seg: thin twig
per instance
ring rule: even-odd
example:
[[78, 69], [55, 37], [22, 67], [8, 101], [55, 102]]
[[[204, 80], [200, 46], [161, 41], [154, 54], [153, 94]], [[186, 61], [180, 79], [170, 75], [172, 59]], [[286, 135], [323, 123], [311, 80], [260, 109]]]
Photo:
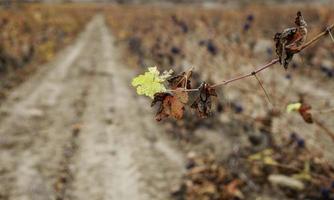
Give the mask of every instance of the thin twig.
[[178, 91], [187, 92], [195, 92], [199, 91], [199, 88], [187, 89], [185, 89], [183, 88], [178, 90], [174, 89], [166, 90], [166, 92], [174, 92]]
[[319, 110], [315, 110], [311, 112], [313, 113], [317, 113], [321, 114], [334, 112], [334, 108], [327, 108], [329, 109]]
[[334, 133], [321, 122], [318, 120], [314, 120], [315, 124], [325, 132], [332, 140], [334, 143]]
[[[236, 77], [226, 80], [224, 80], [218, 83], [212, 85], [209, 87], [213, 88], [226, 85], [235, 81], [236, 81], [249, 77], [254, 76], [258, 73], [274, 65], [279, 62], [279, 59], [277, 57], [266, 64], [262, 66], [251, 72], [244, 75], [240, 75]], [[298, 53], [307, 48], [312, 44], [319, 40], [319, 39], [327, 34], [329, 34], [332, 38], [332, 35], [330, 31], [334, 28], [334, 23], [327, 28], [327, 29], [320, 33], [309, 41], [300, 47], [294, 52], [297, 53]], [[195, 89], [185, 89], [182, 91], [188, 92], [192, 92], [199, 91], [199, 89], [197, 88]], [[172, 91], [174, 90], [169, 90]]]
[[188, 76], [190, 76], [190, 74], [194, 68], [194, 66], [191, 66], [186, 72], [185, 76], [185, 80], [184, 89], [187, 90], [188, 80]]
[[333, 42], [334, 42], [334, 38], [332, 34], [330, 29], [328, 29], [328, 32]]
[[254, 74], [254, 76], [257, 80], [259, 84], [264, 92], [267, 99], [268, 103], [272, 106], [269, 96], [263, 85], [260, 80], [256, 74]]
[[230, 80], [225, 80], [219, 83], [215, 84], [211, 86], [212, 88], [220, 86], [229, 84], [229, 83], [242, 79], [252, 76], [253, 76], [258, 73], [270, 67], [279, 62], [279, 59], [277, 58], [275, 59], [274, 59], [268, 63], [263, 66], [260, 67], [254, 71], [251, 72], [247, 74], [238, 76], [234, 78], [228, 79]]
[[334, 28], [334, 24], [333, 24], [330, 26], [324, 31], [320, 33], [312, 39], [300, 47], [297, 52], [299, 52], [308, 47], [312, 44], [318, 40], [322, 37], [329, 33], [330, 33], [331, 29], [333, 29]]

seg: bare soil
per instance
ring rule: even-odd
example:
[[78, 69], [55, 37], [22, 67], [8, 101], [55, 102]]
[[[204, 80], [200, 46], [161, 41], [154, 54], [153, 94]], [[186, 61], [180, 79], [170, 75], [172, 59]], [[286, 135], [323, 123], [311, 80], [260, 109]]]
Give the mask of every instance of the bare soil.
[[129, 84], [134, 72], [121, 64], [118, 59], [118, 53], [113, 44], [113, 38], [106, 26], [103, 16], [96, 16], [90, 23], [74, 44], [63, 51], [51, 62], [42, 67], [34, 76], [14, 90], [1, 107], [0, 126], [0, 199], [24, 200], [71, 199], [85, 200], [112, 199], [170, 199], [170, 189], [178, 183], [182, 175], [184, 163], [184, 154], [176, 148], [175, 144], [161, 134], [161, 127], [153, 121], [153, 115], [147, 106], [147, 100], [137, 98]]

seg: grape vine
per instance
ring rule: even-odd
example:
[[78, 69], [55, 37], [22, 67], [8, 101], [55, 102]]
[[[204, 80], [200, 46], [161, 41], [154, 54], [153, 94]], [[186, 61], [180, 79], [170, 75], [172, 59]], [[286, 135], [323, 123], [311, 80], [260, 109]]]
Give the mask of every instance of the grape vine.
[[[331, 32], [334, 27], [334, 24], [330, 25], [323, 31], [308, 41], [306, 43], [307, 31], [307, 24], [302, 16], [301, 12], [297, 12], [297, 16], [295, 20], [296, 27], [288, 28], [284, 30], [280, 33], [276, 33], [275, 38], [277, 58], [272, 59], [271, 61], [246, 74], [237, 76], [211, 85], [203, 81], [199, 87], [195, 88], [191, 88], [190, 82], [193, 68], [172, 77], [173, 70], [163, 72], [161, 76], [156, 67], [148, 69], [148, 72], [133, 79], [132, 85], [137, 88], [137, 93], [140, 95], [145, 95], [153, 98], [152, 107], [158, 103], [161, 104], [156, 115], [156, 120], [160, 121], [165, 118], [172, 117], [176, 119], [182, 119], [185, 109], [185, 107], [189, 101], [188, 92], [196, 92], [196, 97], [190, 105], [190, 108], [194, 109], [199, 117], [204, 118], [210, 115], [212, 100], [213, 97], [217, 97], [216, 88], [222, 86], [250, 77], [255, 77], [259, 83], [269, 101], [269, 96], [257, 76], [257, 74], [273, 66], [278, 63], [286, 69], [291, 61], [294, 55], [309, 47], [320, 39], [327, 35], [334, 41], [333, 36]], [[301, 115], [305, 122], [309, 123], [313, 123], [312, 114], [309, 112], [312, 107], [304, 103], [297, 103], [288, 105], [287, 110], [289, 112], [296, 111]]]

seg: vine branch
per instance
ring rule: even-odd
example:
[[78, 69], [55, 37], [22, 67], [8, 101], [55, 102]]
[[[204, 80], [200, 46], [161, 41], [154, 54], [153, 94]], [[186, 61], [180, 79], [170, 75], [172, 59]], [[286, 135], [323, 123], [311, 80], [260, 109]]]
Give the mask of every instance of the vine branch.
[[[249, 77], [254, 76], [258, 73], [264, 70], [273, 66], [280, 61], [279, 60], [277, 57], [266, 64], [257, 68], [257, 69], [249, 73], [242, 75], [237, 76], [230, 79], [224, 80], [218, 83], [212, 85], [209, 87], [213, 88], [221, 86], [224, 86], [230, 83]], [[301, 46], [297, 49], [296, 48], [295, 53], [298, 53], [307, 48], [314, 43], [324, 36], [328, 34], [329, 34], [332, 40], [334, 41], [331, 31], [334, 27], [334, 24], [333, 24], [328, 27], [322, 32], [317, 35], [306, 43]], [[199, 91], [199, 88], [195, 88], [193, 89], [185, 89], [182, 91], [187, 92], [192, 92]]]

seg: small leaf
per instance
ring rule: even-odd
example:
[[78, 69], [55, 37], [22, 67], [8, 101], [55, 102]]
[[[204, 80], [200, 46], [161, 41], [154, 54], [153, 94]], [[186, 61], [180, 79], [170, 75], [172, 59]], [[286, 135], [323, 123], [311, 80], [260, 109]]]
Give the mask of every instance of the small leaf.
[[192, 74], [192, 71], [187, 72], [189, 73], [183, 72], [181, 74], [174, 76], [169, 79], [168, 80], [169, 85], [171, 89], [181, 88], [185, 88], [186, 84], [187, 84], [187, 86], [186, 88], [189, 89], [191, 88], [190, 83], [190, 78]]
[[148, 67], [148, 72], [145, 72], [144, 75], [140, 75], [136, 77], [132, 80], [132, 86], [136, 87], [137, 89], [137, 93], [140, 95], [145, 95], [150, 97], [153, 98], [155, 93], [167, 91], [163, 83], [171, 74], [172, 72], [173, 71], [165, 72], [161, 75], [160, 74], [156, 67], [150, 67], [149, 69]]
[[272, 155], [273, 157], [273, 150], [271, 149], [266, 149], [262, 151], [249, 156], [248, 159], [250, 161], [260, 161], [264, 164], [267, 165], [277, 165], [277, 162], [273, 159]]
[[228, 194], [232, 197], [236, 197], [243, 200], [244, 196], [241, 191], [240, 191], [238, 187], [241, 185], [241, 181], [238, 179], [234, 179], [234, 180], [227, 184], [226, 186], [226, 190]]
[[166, 80], [171, 77], [171, 75], [175, 72], [171, 69], [169, 71], [165, 71], [161, 74], [163, 75], [160, 75], [160, 78], [165, 81]]
[[188, 93], [183, 90], [185, 89], [181, 88], [177, 88], [177, 90], [176, 88], [174, 92], [173, 90], [173, 93], [179, 100], [181, 102], [184, 104], [188, 103], [189, 97], [188, 98]]
[[156, 119], [157, 121], [161, 121], [163, 119], [170, 117], [170, 116], [175, 118], [176, 119], [180, 119], [182, 118], [184, 114], [184, 109], [185, 103], [183, 102], [187, 102], [188, 97], [187, 94], [185, 94], [180, 92], [174, 95], [170, 93], [156, 93], [152, 102], [151, 106], [154, 106], [156, 103], [160, 103], [160, 106], [156, 115]]
[[286, 110], [287, 110], [288, 113], [293, 112], [298, 112], [302, 117], [305, 122], [309, 123], [313, 123], [313, 121], [312, 114], [308, 111], [311, 110], [311, 106], [305, 103], [293, 103], [288, 105]]
[[286, 110], [289, 114], [290, 113], [294, 111], [298, 111], [300, 108], [302, 104], [300, 103], [290, 103], [292, 104], [288, 104]]
[[288, 28], [284, 30], [280, 33], [276, 33], [274, 38], [276, 45], [276, 53], [279, 58], [279, 61], [286, 70], [288, 66], [292, 59], [294, 54], [298, 52], [298, 48], [306, 41], [307, 33], [307, 24], [304, 19], [300, 11], [299, 11], [295, 20], [295, 25], [296, 23], [297, 27]]
[[310, 174], [310, 165], [309, 161], [305, 161], [304, 166], [304, 168], [302, 172], [297, 174], [294, 174], [292, 177], [296, 179], [308, 181], [311, 181], [312, 177]]
[[199, 95], [196, 99], [191, 106], [191, 108], [195, 109], [199, 117], [204, 118], [208, 116], [210, 114], [211, 110], [212, 100], [212, 96], [218, 97], [217, 96], [215, 89], [210, 87], [207, 83], [203, 82], [200, 87], [199, 90]]
[[312, 114], [308, 111], [311, 110], [311, 106], [305, 103], [303, 103], [300, 108], [299, 111], [299, 113], [302, 117], [306, 123], [313, 123], [313, 121]]

